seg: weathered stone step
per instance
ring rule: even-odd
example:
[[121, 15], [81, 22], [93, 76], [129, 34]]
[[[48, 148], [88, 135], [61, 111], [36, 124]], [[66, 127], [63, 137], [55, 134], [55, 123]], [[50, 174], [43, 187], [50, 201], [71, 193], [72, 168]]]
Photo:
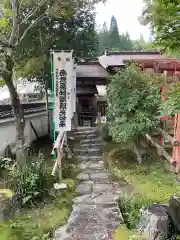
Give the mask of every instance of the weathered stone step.
[[89, 148], [87, 149], [92, 148], [97, 148], [102, 149], [103, 147], [101, 143], [94, 143], [88, 142], [90, 143], [80, 144], [80, 148], [85, 149], [86, 149]]
[[80, 128], [74, 133], [75, 139], [80, 140], [74, 143], [74, 153], [76, 156], [78, 163], [78, 168], [80, 172], [77, 178], [80, 182], [76, 188], [76, 192], [80, 195], [73, 200], [72, 210], [66, 228], [66, 232], [63, 228], [60, 233], [59, 229], [55, 233], [55, 240], [98, 240], [113, 239], [114, 230], [123, 222], [123, 219], [118, 206], [118, 200], [120, 196], [120, 192], [116, 190], [114, 184], [110, 183], [109, 178], [109, 174], [105, 168], [102, 153], [102, 142], [101, 138], [97, 136], [96, 128]]
[[81, 131], [79, 132], [86, 131], [84, 132], [91, 131], [96, 131], [97, 128], [95, 127], [76, 127], [78, 128], [74, 131], [76, 132]]
[[95, 156], [90, 156], [86, 155], [86, 156], [81, 155], [77, 155], [76, 157], [79, 163], [80, 162], [84, 162], [82, 163], [90, 162], [88, 163], [93, 162], [97, 162], [102, 161], [102, 156], [101, 155]]
[[100, 162], [95, 163], [97, 162], [93, 163], [94, 162], [90, 163], [92, 162], [87, 162], [79, 164], [78, 167], [80, 170], [88, 170], [86, 169], [93, 170], [103, 170], [101, 169], [105, 170], [104, 166], [103, 161], [98, 161]]
[[102, 139], [99, 137], [95, 137], [97, 138], [89, 139], [85, 139], [80, 141], [80, 144], [101, 144], [102, 143]]
[[104, 236], [105, 232], [110, 231], [109, 230], [113, 232], [122, 222], [122, 220], [120, 216], [119, 216], [110, 209], [105, 208], [105, 209], [96, 205], [83, 205], [78, 207], [76, 206], [73, 210], [70, 216], [68, 223], [67, 232], [68, 232], [77, 239], [87, 240], [91, 240], [96, 239], [94, 240], [112, 239], [110, 238], [104, 238]]
[[92, 156], [98, 156], [102, 154], [102, 150], [99, 148], [91, 148], [87, 149], [78, 148], [74, 149], [74, 154], [77, 155], [82, 155], [80, 156], [84, 155], [87, 156], [85, 155]]
[[90, 134], [87, 135], [85, 134], [80, 134], [74, 135], [75, 139], [80, 141], [83, 140], [87, 139], [92, 140], [97, 138], [97, 135], [94, 133]]
[[78, 185], [76, 189], [76, 192], [81, 195], [91, 194], [92, 189], [93, 181], [84, 181]]

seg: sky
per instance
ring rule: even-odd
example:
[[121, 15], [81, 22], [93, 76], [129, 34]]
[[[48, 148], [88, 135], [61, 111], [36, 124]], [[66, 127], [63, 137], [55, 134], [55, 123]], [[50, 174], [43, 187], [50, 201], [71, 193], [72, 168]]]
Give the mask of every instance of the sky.
[[143, 7], [143, 0], [107, 0], [107, 4], [101, 4], [103, 3], [98, 4], [96, 8], [97, 13], [96, 22], [98, 26], [102, 26], [104, 22], [107, 22], [109, 28], [110, 24], [111, 16], [114, 15], [117, 21], [120, 33], [126, 33], [126, 31], [128, 31], [131, 37], [131, 39], [136, 40], [134, 39], [139, 39], [140, 35], [141, 32], [147, 42], [148, 41], [150, 36], [150, 31], [147, 26], [142, 26], [139, 22], [138, 18], [141, 14]]

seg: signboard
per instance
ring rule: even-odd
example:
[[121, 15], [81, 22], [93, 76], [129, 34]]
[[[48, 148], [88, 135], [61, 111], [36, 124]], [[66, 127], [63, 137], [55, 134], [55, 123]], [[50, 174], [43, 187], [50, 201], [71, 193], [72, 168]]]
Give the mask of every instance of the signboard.
[[53, 52], [53, 60], [54, 88], [54, 115], [55, 131], [67, 131], [71, 130], [72, 107], [72, 99], [71, 101], [72, 95], [72, 81], [73, 63], [72, 52], [65, 52], [61, 51], [63, 52]]

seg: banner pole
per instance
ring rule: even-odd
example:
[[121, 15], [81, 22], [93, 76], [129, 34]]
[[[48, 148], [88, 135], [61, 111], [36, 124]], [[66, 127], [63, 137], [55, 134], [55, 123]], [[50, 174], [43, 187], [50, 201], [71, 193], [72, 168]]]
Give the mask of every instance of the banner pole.
[[[53, 142], [55, 145], [56, 137], [56, 131], [55, 127], [54, 114], [54, 109], [55, 111], [54, 106], [54, 72], [53, 57], [53, 51], [50, 51], [50, 61], [51, 71], [52, 87], [52, 109], [53, 115], [52, 113], [53, 119]], [[56, 153], [54, 156], [54, 159], [56, 159]]]

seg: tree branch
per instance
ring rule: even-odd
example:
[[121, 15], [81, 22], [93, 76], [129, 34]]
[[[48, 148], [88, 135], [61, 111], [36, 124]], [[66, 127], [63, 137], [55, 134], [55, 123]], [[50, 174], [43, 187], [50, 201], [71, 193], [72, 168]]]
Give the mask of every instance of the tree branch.
[[36, 24], [46, 17], [48, 16], [41, 16], [39, 17], [28, 26], [22, 35], [20, 39], [17, 44], [19, 44], [24, 38], [29, 30]]
[[26, 17], [21, 21], [20, 25], [27, 22], [27, 20], [35, 14], [40, 6], [45, 2], [45, 0], [41, 0], [36, 7], [34, 7]]
[[43, 19], [47, 17], [48, 17], [48, 16], [53, 8], [53, 7], [49, 9], [44, 13], [44, 14], [40, 16], [31, 23], [26, 29], [22, 35], [20, 39], [17, 43], [16, 45], [20, 43], [24, 38], [29, 30], [36, 24], [38, 23]]
[[11, 34], [9, 40], [9, 44], [10, 46], [13, 45], [16, 35], [16, 33], [18, 22], [18, 4], [17, 0], [12, 0], [12, 29]]

